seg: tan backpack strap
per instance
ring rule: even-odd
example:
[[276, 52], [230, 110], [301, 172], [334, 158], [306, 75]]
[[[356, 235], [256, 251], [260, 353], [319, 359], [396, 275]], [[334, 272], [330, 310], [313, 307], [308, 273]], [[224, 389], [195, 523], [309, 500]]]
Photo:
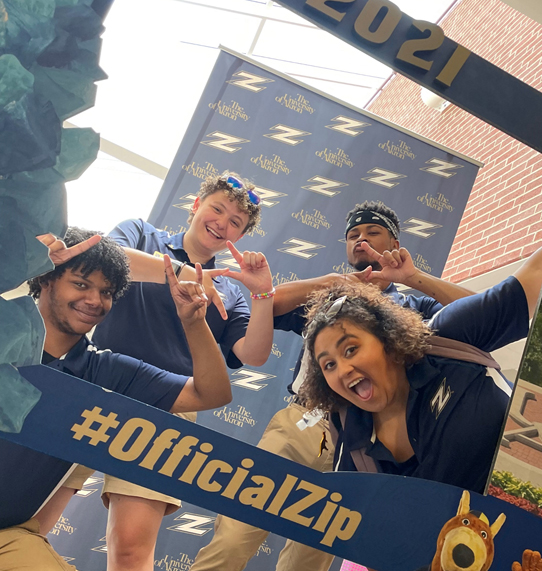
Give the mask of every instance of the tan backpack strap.
[[490, 354], [471, 345], [459, 341], [438, 336], [431, 336], [428, 340], [429, 346], [424, 353], [430, 355], [441, 356], [447, 358], [476, 363], [491, 368], [493, 368], [500, 371], [501, 367]]
[[369, 472], [374, 473], [378, 472], [376, 465], [373, 459], [365, 453], [363, 449], [357, 449], [350, 452], [355, 465], [358, 472]]
[[[372, 458], [365, 454], [364, 449], [359, 449], [350, 451], [351, 456], [358, 472], [371, 472], [373, 473], [378, 472], [375, 462]], [[333, 422], [331, 420], [329, 424], [330, 428], [330, 431], [334, 445], [337, 445], [338, 437], [338, 432]], [[341, 408], [339, 411], [339, 415], [342, 427], [344, 432], [347, 413], [347, 408]], [[342, 449], [339, 454], [342, 455]]]

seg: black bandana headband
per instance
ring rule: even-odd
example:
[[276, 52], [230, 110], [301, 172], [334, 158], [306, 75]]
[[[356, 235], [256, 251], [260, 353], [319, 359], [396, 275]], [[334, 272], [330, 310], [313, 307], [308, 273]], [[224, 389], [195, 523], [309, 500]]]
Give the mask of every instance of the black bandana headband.
[[399, 238], [399, 229], [389, 218], [377, 212], [366, 210], [354, 212], [348, 221], [345, 232], [345, 237], [353, 227], [363, 224], [372, 224], [379, 225], [387, 229], [397, 241]]

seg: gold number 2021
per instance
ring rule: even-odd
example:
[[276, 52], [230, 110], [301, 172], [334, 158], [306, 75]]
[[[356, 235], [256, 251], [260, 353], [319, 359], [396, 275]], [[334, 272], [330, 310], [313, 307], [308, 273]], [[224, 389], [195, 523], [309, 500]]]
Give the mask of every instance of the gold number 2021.
[[[400, 21], [403, 15], [400, 9], [389, 0], [368, 0], [356, 19], [354, 25], [355, 32], [363, 39], [374, 44], [382, 44], [389, 40]], [[405, 41], [399, 49], [396, 58], [426, 71], [430, 70], [433, 64], [433, 60], [425, 59], [416, 54], [421, 51], [430, 52], [437, 50], [443, 44], [445, 37], [443, 30], [435, 24], [414, 19], [412, 25], [423, 33], [430, 32], [427, 37]], [[458, 44], [456, 48], [435, 79], [446, 86], [450, 86], [469, 56], [471, 51]], [[339, 23], [346, 14], [326, 5], [327, 0], [305, 0], [306, 4], [318, 10]], [[334, 0], [348, 5], [356, 0]], [[380, 19], [376, 22], [380, 14]]]

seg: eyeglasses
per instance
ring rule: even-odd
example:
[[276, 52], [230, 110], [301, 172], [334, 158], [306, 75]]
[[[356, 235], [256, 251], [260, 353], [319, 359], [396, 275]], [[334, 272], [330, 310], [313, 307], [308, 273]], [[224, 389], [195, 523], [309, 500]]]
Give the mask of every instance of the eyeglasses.
[[[225, 182], [234, 189], [241, 189], [245, 188], [243, 184], [239, 179], [235, 177], [230, 175]], [[250, 189], [246, 189], [247, 194], [251, 203], [257, 206], [260, 202], [260, 197]]]
[[[341, 311], [344, 304], [348, 299], [347, 294], [336, 299], [331, 305], [324, 313], [325, 321], [330, 320], [337, 316]], [[313, 320], [302, 336], [305, 339], [313, 334], [317, 321]]]

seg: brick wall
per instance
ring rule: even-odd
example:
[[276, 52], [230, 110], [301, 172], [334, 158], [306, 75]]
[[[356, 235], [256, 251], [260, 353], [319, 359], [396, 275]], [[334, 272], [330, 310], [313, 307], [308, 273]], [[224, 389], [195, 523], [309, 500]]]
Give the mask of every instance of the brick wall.
[[[542, 241], [542, 155], [451, 104], [442, 114], [423, 105], [420, 96], [420, 86], [398, 74], [390, 81], [368, 108], [372, 112], [484, 163], [484, 167], [480, 169], [442, 277], [457, 282], [478, 275], [528, 256]], [[447, 36], [542, 92], [542, 26], [498, 0], [461, 0], [440, 23]]]

